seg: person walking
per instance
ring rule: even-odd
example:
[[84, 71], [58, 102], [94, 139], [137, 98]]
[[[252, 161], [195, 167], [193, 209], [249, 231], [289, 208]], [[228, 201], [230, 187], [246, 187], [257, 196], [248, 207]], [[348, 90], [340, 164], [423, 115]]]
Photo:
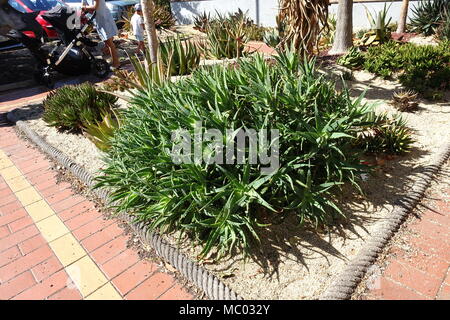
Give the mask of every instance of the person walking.
[[82, 10], [85, 12], [89, 12], [91, 13], [95, 11], [96, 15], [94, 20], [94, 24], [98, 34], [101, 40], [104, 41], [109, 50], [112, 60], [112, 65], [115, 69], [120, 67], [120, 63], [117, 51], [112, 38], [118, 34], [118, 30], [115, 22], [111, 13], [106, 5], [105, 0], [83, 0], [82, 5]]
[[132, 17], [130, 22], [133, 30], [133, 33], [138, 43], [137, 53], [139, 53], [143, 54], [145, 49], [144, 44], [144, 23], [142, 15], [142, 11], [141, 4], [137, 4], [134, 6], [135, 12]]

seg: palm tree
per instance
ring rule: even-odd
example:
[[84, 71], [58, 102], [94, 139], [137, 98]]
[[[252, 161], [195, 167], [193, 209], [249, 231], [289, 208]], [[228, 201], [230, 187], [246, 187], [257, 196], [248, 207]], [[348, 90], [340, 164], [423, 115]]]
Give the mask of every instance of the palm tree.
[[399, 33], [404, 33], [405, 31], [406, 22], [409, 4], [409, 0], [403, 0], [401, 9], [400, 16], [398, 23], [398, 26], [396, 32]]
[[280, 47], [293, 46], [299, 51], [311, 54], [314, 46], [318, 43], [319, 35], [324, 29], [328, 27], [327, 21], [328, 17], [329, 0], [279, 0], [279, 18], [285, 26], [283, 39], [280, 44]]
[[349, 48], [351, 48], [353, 44], [353, 31], [352, 18], [353, 0], [339, 0], [338, 6], [338, 10], [336, 27], [336, 31], [334, 39], [332, 49], [328, 52], [331, 54], [342, 54], [347, 52]]
[[153, 0], [141, 0], [142, 12], [143, 12], [144, 24], [148, 42], [150, 57], [152, 63], [156, 63], [157, 59], [158, 41], [156, 32], [154, 14], [155, 6]]

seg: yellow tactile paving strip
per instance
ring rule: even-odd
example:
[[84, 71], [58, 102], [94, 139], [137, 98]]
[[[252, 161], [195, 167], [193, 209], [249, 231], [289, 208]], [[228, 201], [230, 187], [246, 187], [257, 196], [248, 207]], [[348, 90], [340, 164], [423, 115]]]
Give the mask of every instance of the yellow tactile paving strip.
[[89, 299], [95, 299], [110, 300], [123, 299], [107, 278], [72, 234], [55, 212], [28, 181], [4, 152], [0, 149], [0, 174], [14, 193], [35, 223], [40, 232], [64, 267], [74, 284], [79, 290], [84, 298]]

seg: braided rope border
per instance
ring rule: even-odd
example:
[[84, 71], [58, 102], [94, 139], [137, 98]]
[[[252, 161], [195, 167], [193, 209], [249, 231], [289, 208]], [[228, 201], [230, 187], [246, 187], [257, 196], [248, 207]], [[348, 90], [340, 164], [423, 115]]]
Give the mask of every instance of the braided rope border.
[[[204, 292], [211, 300], [242, 300], [242, 298], [222, 282], [214, 275], [202, 267], [165, 241], [159, 234], [151, 231], [146, 228], [145, 223], [136, 223], [130, 215], [122, 213], [120, 217], [128, 223], [143, 242], [154, 248], [157, 254], [169, 263], [191, 282], [204, 291]], [[53, 158], [59, 164], [63, 166], [90, 188], [95, 184], [93, 176], [59, 150], [49, 144], [44, 140], [24, 122], [15, 118], [13, 113], [17, 108], [7, 114], [7, 118], [10, 122], [15, 123], [18, 129], [22, 132], [36, 145], [46, 154]], [[105, 189], [97, 190], [91, 190], [102, 200], [106, 203], [110, 193]]]
[[[377, 228], [365, 245], [358, 253], [356, 257], [340, 272], [320, 298], [320, 300], [342, 300], [349, 299], [367, 271], [409, 214], [421, 200], [424, 195], [434, 176], [450, 156], [450, 144], [447, 144], [434, 160], [432, 164], [424, 167], [418, 175], [418, 179], [406, 197], [395, 202], [393, 212]], [[202, 289], [210, 299], [219, 300], [242, 300], [242, 298], [225, 285], [214, 275], [187, 257], [176, 248], [167, 243], [160, 235], [147, 229], [144, 223], [135, 223], [130, 215], [121, 214], [121, 218], [125, 220], [141, 238], [144, 242], [154, 248], [158, 255], [165, 259], [190, 281]], [[47, 143], [29, 127], [25, 122], [15, 119], [13, 113], [15, 109], [7, 114], [7, 119], [12, 122], [34, 143], [44, 152], [53, 158], [56, 162], [65, 167], [90, 188], [95, 184], [92, 176], [60, 151]], [[103, 189], [93, 191], [99, 198], [106, 202], [108, 198], [109, 192]]]
[[395, 201], [393, 210], [389, 216], [380, 224], [370, 238], [356, 256], [337, 276], [319, 299], [322, 300], [344, 300], [349, 299], [369, 268], [376, 260], [378, 256], [401, 225], [410, 213], [422, 199], [434, 176], [440, 169], [450, 156], [450, 144], [446, 144], [441, 150], [435, 158], [432, 164], [425, 166], [419, 174], [418, 179], [412, 187], [408, 194], [405, 198]]

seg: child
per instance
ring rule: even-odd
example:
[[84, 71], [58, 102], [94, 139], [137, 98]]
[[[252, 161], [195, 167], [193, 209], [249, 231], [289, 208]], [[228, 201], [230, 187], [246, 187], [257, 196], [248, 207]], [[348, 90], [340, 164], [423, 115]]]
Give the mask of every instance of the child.
[[135, 8], [135, 12], [132, 17], [131, 19], [131, 23], [134, 35], [135, 36], [138, 43], [137, 53], [144, 53], [144, 24], [142, 14], [141, 4], [136, 4], [134, 8]]

